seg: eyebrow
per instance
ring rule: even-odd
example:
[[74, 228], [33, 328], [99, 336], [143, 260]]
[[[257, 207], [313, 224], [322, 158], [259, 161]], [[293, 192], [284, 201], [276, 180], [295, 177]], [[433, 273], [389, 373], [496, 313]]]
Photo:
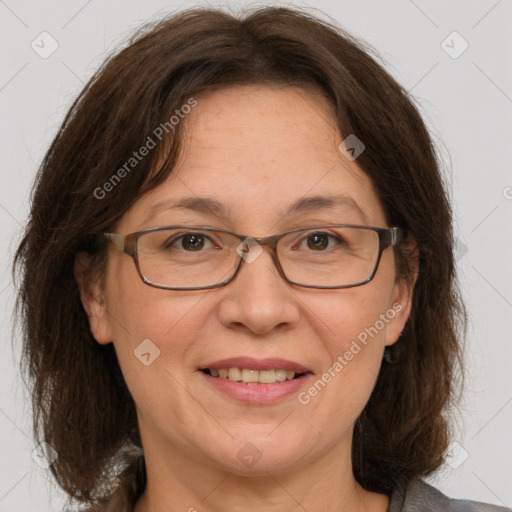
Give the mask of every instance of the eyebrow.
[[[218, 217], [226, 220], [232, 217], [230, 210], [227, 206], [210, 197], [189, 196], [175, 200], [165, 200], [157, 203], [151, 206], [143, 221], [143, 224], [162, 211], [171, 210], [190, 210], [199, 213]], [[342, 194], [340, 195], [318, 195], [302, 197], [289, 206], [287, 210], [281, 213], [281, 217], [283, 218], [289, 215], [294, 215], [326, 210], [341, 206], [348, 210], [354, 210], [366, 223], [366, 216], [360, 207], [354, 199], [347, 195]]]

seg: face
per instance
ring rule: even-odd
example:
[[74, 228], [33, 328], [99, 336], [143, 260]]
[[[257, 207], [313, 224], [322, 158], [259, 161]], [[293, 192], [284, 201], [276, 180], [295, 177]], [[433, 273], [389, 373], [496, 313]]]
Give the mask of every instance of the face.
[[[395, 278], [393, 249], [384, 250], [375, 278], [365, 285], [344, 289], [311, 289], [288, 284], [277, 272], [268, 247], [251, 263], [245, 262], [232, 283], [210, 290], [180, 291], [158, 289], [142, 283], [131, 257], [110, 245], [103, 285], [95, 290], [102, 302], [83, 298], [93, 334], [100, 344], [113, 341], [125, 379], [136, 405], [145, 453], [172, 453], [187, 463], [244, 473], [295, 469], [336, 454], [350, 454], [353, 424], [365, 406], [376, 381], [385, 346], [396, 342], [410, 311], [410, 290]], [[264, 237], [298, 227], [336, 223], [363, 224], [388, 228], [383, 210], [370, 181], [356, 163], [345, 158], [337, 148], [343, 138], [336, 128], [328, 102], [313, 89], [284, 87], [243, 86], [203, 94], [186, 120], [187, 135], [180, 161], [168, 180], [140, 199], [117, 223], [114, 232], [124, 234], [151, 227], [177, 224], [214, 226], [254, 237]], [[255, 390], [267, 384], [221, 386], [202, 370], [230, 358], [251, 358], [258, 361], [245, 363], [249, 369], [268, 358], [279, 358], [304, 367], [309, 373], [291, 383], [274, 384], [271, 396]], [[226, 207], [227, 215], [161, 207], [148, 216], [155, 204], [191, 196], [209, 197]], [[287, 208], [299, 199], [314, 195], [344, 195], [357, 205], [342, 202], [332, 207], [285, 215]], [[152, 363], [147, 365], [134, 355], [143, 340], [149, 340], [144, 357]], [[239, 390], [239, 386], [252, 386], [252, 399]], [[248, 464], [246, 456], [262, 457], [255, 465]], [[289, 392], [280, 394], [279, 386], [289, 386]], [[285, 363], [274, 363], [271, 367], [284, 367]]]

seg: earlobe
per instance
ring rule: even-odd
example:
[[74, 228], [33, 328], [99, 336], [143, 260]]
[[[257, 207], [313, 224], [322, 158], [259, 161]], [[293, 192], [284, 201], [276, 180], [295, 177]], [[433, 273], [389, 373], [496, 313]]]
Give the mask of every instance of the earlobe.
[[96, 341], [101, 344], [109, 344], [112, 340], [108, 311], [107, 306], [99, 280], [93, 278], [90, 266], [90, 257], [87, 253], [81, 252], [76, 255], [74, 265], [74, 275], [79, 288], [81, 301], [89, 320], [89, 324], [91, 332]]

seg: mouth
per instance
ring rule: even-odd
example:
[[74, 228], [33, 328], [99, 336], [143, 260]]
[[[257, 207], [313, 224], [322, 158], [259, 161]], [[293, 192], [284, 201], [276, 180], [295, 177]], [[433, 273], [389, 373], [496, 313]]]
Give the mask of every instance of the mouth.
[[254, 384], [269, 385], [298, 379], [312, 372], [296, 372], [293, 370], [289, 370], [282, 368], [263, 370], [248, 368], [230, 367], [228, 368], [206, 368], [200, 370], [205, 374], [215, 378], [224, 379], [249, 385]]
[[280, 359], [272, 359], [258, 360], [251, 358], [233, 358], [208, 364], [198, 370], [208, 388], [239, 403], [255, 406], [271, 405], [292, 397], [310, 384], [314, 374], [307, 368], [293, 362]]
[[216, 379], [224, 380], [249, 385], [253, 384], [270, 385], [282, 384], [291, 381], [300, 379], [307, 375], [313, 373], [310, 369], [296, 362], [285, 359], [273, 357], [269, 357], [262, 359], [246, 356], [238, 356], [207, 363], [198, 369], [205, 374]]

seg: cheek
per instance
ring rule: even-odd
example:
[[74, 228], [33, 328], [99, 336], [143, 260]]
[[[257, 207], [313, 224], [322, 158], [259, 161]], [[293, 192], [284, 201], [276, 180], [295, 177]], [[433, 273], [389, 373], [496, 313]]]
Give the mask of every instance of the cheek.
[[329, 301], [329, 308], [319, 309], [312, 306], [310, 310], [317, 311], [319, 315], [309, 315], [316, 320], [314, 328], [317, 334], [317, 353], [323, 353], [321, 368], [321, 373], [317, 374], [310, 387], [305, 389], [298, 398], [308, 415], [316, 418], [319, 423], [328, 425], [324, 433], [329, 439], [350, 428], [361, 413], [369, 399], [375, 384], [380, 368], [387, 324], [382, 321], [380, 315], [386, 313], [387, 301], [380, 294], [362, 293], [362, 288], [347, 289]]
[[107, 282], [108, 288], [109, 319], [117, 355], [123, 369], [140, 369], [141, 360], [137, 357], [144, 347], [149, 348], [142, 353], [150, 352], [150, 357], [141, 358], [160, 362], [164, 359], [168, 365], [176, 367], [202, 324], [197, 316], [201, 310], [201, 302], [205, 294], [204, 292], [184, 292], [163, 290], [145, 285], [137, 273], [132, 261], [117, 263]]
[[[150, 289], [150, 297], [144, 294], [132, 295], [124, 294], [116, 306], [116, 312], [121, 320], [120, 325], [115, 329], [116, 339], [115, 337], [116, 348], [123, 352], [132, 351], [144, 340], [149, 339], [160, 349], [162, 355], [169, 359], [169, 363], [177, 362], [176, 356], [185, 350], [198, 335], [198, 332], [201, 328], [201, 322], [195, 316], [201, 312], [200, 297], [162, 297], [158, 289]], [[161, 292], [166, 293], [163, 289]]]
[[[202, 298], [199, 294], [173, 295], [178, 293], [149, 287], [143, 284], [147, 291], [137, 287], [138, 294], [127, 289], [119, 295], [116, 311], [123, 324], [116, 327], [114, 344], [117, 356], [128, 388], [135, 402], [138, 417], [155, 425], [178, 424], [189, 414], [188, 410], [191, 406], [190, 396], [185, 385], [194, 371], [189, 363], [190, 353], [197, 349], [197, 340], [202, 340], [201, 331], [205, 313], [201, 305]], [[197, 415], [200, 410], [193, 409]]]
[[382, 359], [388, 325], [394, 320], [395, 312], [389, 305], [391, 290], [389, 283], [376, 280], [363, 286], [350, 289], [340, 290], [326, 299], [319, 296], [316, 302], [309, 303], [311, 313], [309, 317], [314, 324], [314, 329], [318, 335], [318, 350], [323, 350], [324, 355], [322, 367], [323, 374], [318, 376], [330, 391], [324, 394], [322, 382], [317, 386], [334, 409], [347, 407], [358, 414], [368, 399], [378, 375]]
[[[387, 326], [392, 319], [389, 300], [392, 290], [388, 287], [384, 287], [375, 280], [363, 286], [350, 289], [341, 290], [332, 295], [329, 300], [319, 301], [316, 308], [310, 309], [322, 312], [319, 316], [323, 321], [318, 326], [324, 325], [325, 338], [329, 339], [330, 346], [334, 349], [345, 351], [350, 349], [351, 341], [359, 341], [361, 345], [370, 340], [378, 341], [384, 338]], [[370, 342], [365, 346], [370, 348]]]

